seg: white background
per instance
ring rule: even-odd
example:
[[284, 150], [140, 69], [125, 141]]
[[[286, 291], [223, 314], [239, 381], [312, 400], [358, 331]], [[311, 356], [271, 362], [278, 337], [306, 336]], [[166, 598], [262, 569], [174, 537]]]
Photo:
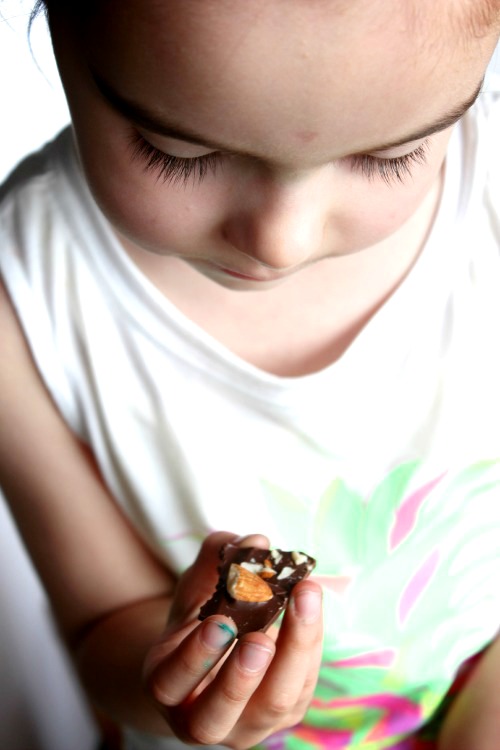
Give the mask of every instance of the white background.
[[[65, 654], [59, 645], [42, 590], [20, 542], [4, 503], [0, 496], [0, 749], [5, 750], [91, 750], [97, 747], [96, 731]], [[32, 52], [27, 38], [27, 24], [31, 3], [24, 0], [0, 0], [0, 182], [23, 155], [44, 143], [70, 119], [58, 79], [44, 20], [40, 18], [34, 25], [31, 36]]]
[[[55, 636], [44, 595], [19, 540], [0, 496], [0, 748], [7, 750], [89, 750], [96, 745], [95, 733], [83, 700], [70, 669]], [[23, 155], [43, 144], [68, 122], [69, 118], [43, 18], [38, 19], [31, 30], [31, 51], [27, 35], [28, 16], [32, 5], [31, 0], [0, 0], [0, 182]], [[500, 55], [496, 54], [496, 67], [500, 70]]]
[[61, 86], [59, 81], [44, 18], [40, 16], [33, 26], [29, 41], [27, 31], [29, 12], [35, 0], [0, 0], [0, 132], [1, 138], [0, 161], [0, 181], [23, 155], [44, 143], [70, 119]]

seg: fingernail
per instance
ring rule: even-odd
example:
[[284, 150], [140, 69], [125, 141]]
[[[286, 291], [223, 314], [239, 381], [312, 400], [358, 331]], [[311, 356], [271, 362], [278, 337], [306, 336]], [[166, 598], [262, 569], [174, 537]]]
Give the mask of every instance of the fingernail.
[[305, 623], [311, 623], [317, 620], [321, 610], [321, 595], [317, 592], [309, 590], [305, 590], [292, 597], [292, 603], [295, 613], [300, 620]]
[[242, 642], [239, 648], [238, 655], [240, 664], [245, 671], [252, 672], [257, 672], [262, 670], [267, 664], [271, 655], [271, 651], [267, 648], [258, 644], [246, 642]]
[[206, 647], [212, 650], [219, 650], [223, 648], [233, 641], [236, 635], [235, 631], [226, 623], [210, 620], [204, 624], [201, 636], [203, 642]]

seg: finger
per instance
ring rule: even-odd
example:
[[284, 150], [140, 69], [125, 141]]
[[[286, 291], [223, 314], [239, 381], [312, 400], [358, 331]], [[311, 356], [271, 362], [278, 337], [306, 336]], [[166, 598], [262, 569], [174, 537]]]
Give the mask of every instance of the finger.
[[250, 699], [261, 683], [272, 660], [275, 650], [275, 644], [263, 633], [252, 633], [242, 639], [233, 650], [216, 677], [196, 699], [189, 709], [189, 718], [184, 717], [184, 721], [190, 741], [205, 745], [221, 744], [230, 734], [244, 711]]
[[312, 581], [303, 581], [294, 588], [278, 637], [276, 654], [265, 680], [254, 700], [258, 706], [258, 714], [267, 716], [268, 720], [280, 725], [285, 716], [289, 716], [293, 708], [304, 703], [312, 694], [317, 677], [322, 649], [322, 592], [320, 587]]
[[195, 561], [181, 577], [178, 584], [168, 619], [167, 632], [187, 619], [196, 619], [201, 605], [212, 596], [218, 579], [218, 568], [220, 564], [220, 549], [225, 544], [231, 543], [241, 547], [255, 547], [266, 548], [270, 545], [268, 538], [260, 534], [251, 534], [240, 538], [230, 532], [221, 531], [213, 533], [207, 536], [202, 545]]
[[[278, 638], [276, 654], [266, 674], [266, 678], [254, 694], [245, 711], [245, 747], [257, 745], [266, 736], [299, 723], [302, 719], [311, 702], [317, 680], [322, 657], [322, 643], [321, 588], [312, 582], [308, 581], [297, 585], [283, 622]], [[229, 744], [234, 745], [233, 738], [229, 737]], [[235, 734], [234, 739], [239, 741], [240, 737]], [[320, 604], [318, 617], [318, 599]]]
[[254, 547], [262, 549], [268, 549], [270, 545], [269, 539], [265, 536], [261, 534], [249, 534], [239, 538], [232, 542], [241, 548]]
[[196, 619], [201, 605], [212, 596], [218, 577], [218, 567], [220, 563], [219, 553], [221, 547], [225, 544], [233, 542], [237, 539], [236, 535], [229, 532], [222, 531], [210, 534], [204, 541], [194, 562], [183, 574], [180, 578], [170, 612], [168, 622], [167, 631], [188, 619]]
[[245, 715], [244, 727], [235, 727], [235, 731], [226, 738], [226, 744], [232, 747], [241, 747], [245, 748], [257, 746], [268, 737], [298, 724], [302, 721], [311, 703], [318, 676], [322, 653], [322, 644], [312, 653], [308, 666], [308, 672], [304, 677], [302, 691], [295, 705], [289, 703], [287, 698], [279, 699], [275, 702], [267, 703], [273, 700], [272, 696], [267, 697], [267, 691], [263, 696], [260, 692], [266, 682], [268, 676], [254, 694], [246, 708]]
[[236, 628], [234, 624], [229, 618], [217, 617], [210, 617], [196, 627], [180, 644], [153, 667], [146, 679], [149, 691], [157, 702], [165, 706], [174, 706], [180, 704], [188, 698], [231, 646], [236, 638]]
[[297, 700], [294, 711], [294, 716], [292, 720], [293, 724], [299, 723], [303, 718], [311, 703], [318, 680], [319, 674], [323, 656], [323, 639], [320, 637], [308, 660], [308, 668], [304, 676], [302, 688]]

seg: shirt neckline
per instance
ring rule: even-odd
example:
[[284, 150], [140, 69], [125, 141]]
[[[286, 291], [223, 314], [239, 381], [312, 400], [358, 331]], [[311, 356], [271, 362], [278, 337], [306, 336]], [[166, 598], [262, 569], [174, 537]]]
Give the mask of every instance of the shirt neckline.
[[[257, 389], [259, 399], [268, 396], [273, 402], [290, 390], [316, 388], [321, 382], [334, 380], [366, 361], [366, 352], [378, 350], [377, 360], [387, 368], [390, 361], [404, 357], [401, 338], [401, 320], [403, 315], [411, 326], [416, 319], [409, 309], [420, 287], [426, 287], [426, 278], [442, 275], [452, 243], [443, 241], [444, 228], [456, 221], [459, 203], [464, 201], [460, 193], [462, 153], [461, 128], [459, 124], [452, 135], [445, 164], [442, 192], [434, 220], [426, 241], [412, 267], [397, 288], [367, 323], [339, 359], [315, 372], [299, 376], [279, 376], [261, 369], [236, 355], [181, 312], [147, 277], [134, 263], [123, 248], [108, 222], [96, 204], [84, 179], [73, 141], [70, 135], [71, 159], [65, 161], [66, 169], [71, 172], [71, 185], [76, 188], [89, 216], [82, 226], [80, 238], [85, 244], [85, 251], [99, 271], [116, 303], [120, 305], [124, 313], [160, 344], [164, 341], [165, 325], [177, 336], [184, 357], [197, 367], [222, 379], [228, 384], [243, 389], [247, 392]], [[402, 338], [408, 340], [412, 332], [407, 330]], [[89, 226], [93, 228], [95, 236], [89, 237]], [[77, 210], [73, 215], [78, 222], [80, 215]]]

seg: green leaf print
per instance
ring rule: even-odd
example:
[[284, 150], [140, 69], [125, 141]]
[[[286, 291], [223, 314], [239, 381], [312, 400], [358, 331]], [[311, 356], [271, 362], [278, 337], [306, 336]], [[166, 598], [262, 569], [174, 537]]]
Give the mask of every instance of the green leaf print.
[[[447, 680], [475, 642], [479, 648], [486, 641], [487, 623], [478, 621], [477, 606], [489, 620], [498, 602], [492, 578], [500, 576], [500, 565], [497, 540], [500, 533], [500, 461], [488, 460], [429, 476], [423, 462], [413, 461], [395, 467], [366, 498], [339, 477], [333, 479], [318, 498], [298, 498], [268, 483], [266, 489], [278, 527], [291, 529], [292, 545], [314, 555], [319, 562], [315, 573], [323, 585], [326, 623], [325, 660], [333, 664], [366, 654], [366, 667], [332, 673], [330, 677], [341, 693], [401, 687], [415, 678], [442, 684], [444, 671]], [[369, 666], [370, 654], [386, 653], [393, 650], [394, 662], [384, 669]], [[459, 639], [457, 647], [449, 645]]]
[[[312, 549], [312, 541], [314, 532], [310, 522], [311, 506], [308, 501], [303, 500], [284, 489], [266, 480], [261, 480], [262, 491], [267, 500], [267, 504], [272, 510], [272, 516], [275, 520], [278, 528], [286, 529], [287, 546], [291, 549], [307, 551]], [[314, 554], [313, 550], [309, 554]]]
[[361, 560], [363, 545], [363, 528], [364, 510], [361, 498], [352, 491], [340, 480], [335, 480], [329, 486], [321, 497], [314, 524], [313, 547], [317, 556], [321, 569], [333, 574], [352, 573], [358, 569]]
[[407, 492], [408, 487], [419, 467], [419, 462], [410, 462], [397, 467], [379, 484], [366, 504], [366, 529], [363, 564], [368, 567], [376, 564], [387, 556], [390, 531], [395, 521], [396, 512], [401, 506]]

